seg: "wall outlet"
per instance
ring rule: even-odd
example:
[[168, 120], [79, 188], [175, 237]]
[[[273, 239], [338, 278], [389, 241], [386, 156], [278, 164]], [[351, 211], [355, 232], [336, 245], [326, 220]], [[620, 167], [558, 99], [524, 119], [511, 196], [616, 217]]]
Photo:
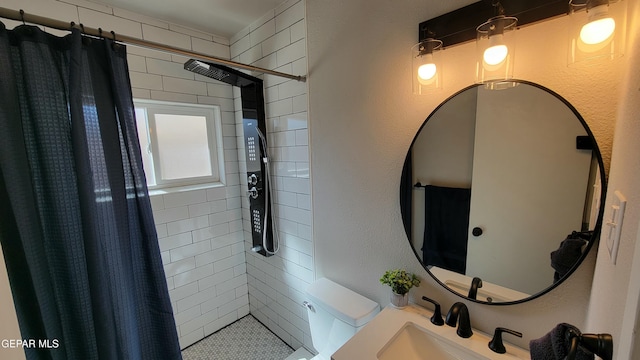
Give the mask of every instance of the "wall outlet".
[[616, 190], [614, 196], [608, 216], [605, 222], [606, 240], [607, 247], [612, 264], [615, 265], [616, 263], [623, 220], [627, 199], [620, 191]]

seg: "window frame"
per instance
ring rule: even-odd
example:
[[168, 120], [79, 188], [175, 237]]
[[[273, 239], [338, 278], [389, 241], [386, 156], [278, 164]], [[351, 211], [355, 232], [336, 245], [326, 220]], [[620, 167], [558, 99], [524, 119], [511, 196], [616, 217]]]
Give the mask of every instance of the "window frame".
[[[150, 186], [147, 180], [147, 189], [154, 190], [176, 187], [196, 185], [224, 185], [225, 181], [224, 160], [224, 155], [220, 106], [152, 100], [148, 99], [134, 99], [134, 108], [143, 110], [146, 118], [135, 121], [145, 120], [146, 134], [137, 134], [141, 136], [146, 136], [149, 147], [140, 151], [149, 153], [155, 178], [155, 184]], [[163, 179], [161, 175], [160, 148], [156, 128], [155, 114], [183, 116], [201, 116], [205, 118], [211, 171], [213, 175], [175, 179]]]

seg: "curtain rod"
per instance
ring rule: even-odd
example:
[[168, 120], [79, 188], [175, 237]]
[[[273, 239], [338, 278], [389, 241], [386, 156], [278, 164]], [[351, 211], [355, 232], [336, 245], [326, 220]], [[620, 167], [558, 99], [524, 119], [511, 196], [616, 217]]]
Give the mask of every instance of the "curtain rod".
[[21, 10], [17, 11], [0, 7], [0, 17], [22, 22], [34, 24], [61, 30], [70, 30], [74, 28], [80, 29], [85, 34], [100, 37], [108, 38], [120, 43], [137, 46], [182, 55], [203, 61], [207, 61], [232, 67], [259, 72], [304, 82], [306, 81], [306, 76], [293, 75], [224, 59], [192, 51], [186, 50], [150, 41], [144, 40], [99, 29], [92, 28], [72, 22], [65, 22], [32, 14], [28, 14]]

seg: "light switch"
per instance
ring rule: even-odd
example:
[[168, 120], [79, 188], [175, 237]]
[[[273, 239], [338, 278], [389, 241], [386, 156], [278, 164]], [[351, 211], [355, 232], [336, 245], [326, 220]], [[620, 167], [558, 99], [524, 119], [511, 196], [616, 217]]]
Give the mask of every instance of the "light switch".
[[616, 190], [613, 199], [609, 214], [605, 222], [606, 242], [611, 261], [615, 266], [618, 251], [623, 219], [626, 205], [626, 199], [620, 191]]

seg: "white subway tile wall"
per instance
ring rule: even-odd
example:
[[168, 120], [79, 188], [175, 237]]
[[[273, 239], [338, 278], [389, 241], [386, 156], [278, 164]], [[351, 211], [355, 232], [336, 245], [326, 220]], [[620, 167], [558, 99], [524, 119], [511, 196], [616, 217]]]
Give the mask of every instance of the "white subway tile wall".
[[[158, 100], [219, 105], [222, 112], [222, 130], [225, 160], [225, 186], [207, 189], [191, 190], [152, 195], [151, 199], [167, 281], [176, 321], [181, 348], [185, 348], [249, 313], [249, 304], [241, 210], [238, 157], [235, 141], [236, 135], [232, 86], [183, 70], [183, 64], [188, 58], [139, 48], [129, 47], [130, 72], [134, 96]], [[160, 26], [156, 21], [140, 24], [143, 38], [224, 58], [229, 58], [229, 40], [171, 24]], [[139, 17], [143, 22], [146, 17]]]
[[186, 347], [249, 313], [249, 303], [243, 233], [240, 225], [242, 221], [242, 212], [239, 206], [240, 200], [239, 185], [171, 193], [152, 196], [152, 205], [156, 222], [165, 270], [182, 348]]
[[[262, 74], [253, 73], [264, 80], [266, 104], [268, 139], [273, 172], [276, 225], [280, 240], [280, 251], [277, 255], [266, 258], [251, 251], [251, 242], [248, 198], [242, 197], [242, 208], [244, 219], [246, 262], [251, 313], [293, 348], [303, 346], [312, 349], [306, 309], [301, 304], [305, 300], [304, 289], [314, 280], [313, 249], [311, 231], [311, 198], [310, 194], [307, 102], [307, 83]], [[288, 0], [250, 26], [232, 37], [230, 46], [232, 59], [271, 69], [304, 76], [307, 72], [306, 47], [305, 0]], [[242, 135], [242, 111], [236, 111], [237, 145], [241, 154], [245, 150]], [[239, 163], [241, 175], [246, 171], [246, 163], [242, 156]], [[239, 176], [242, 187], [246, 186], [246, 176]], [[237, 104], [239, 100], [239, 91], [234, 91]]]

